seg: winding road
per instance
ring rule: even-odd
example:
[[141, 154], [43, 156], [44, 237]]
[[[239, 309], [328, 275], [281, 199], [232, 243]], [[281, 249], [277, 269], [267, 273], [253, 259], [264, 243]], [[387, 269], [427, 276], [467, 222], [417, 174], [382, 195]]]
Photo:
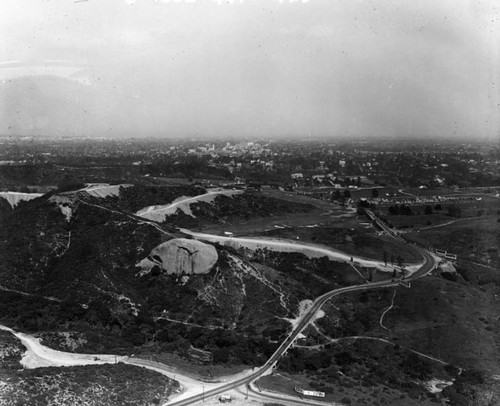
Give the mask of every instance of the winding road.
[[[174, 399], [166, 404], [170, 406], [177, 406], [188, 405], [205, 399], [240, 387], [251, 389], [251, 383], [273, 369], [279, 360], [294, 343], [299, 334], [315, 319], [317, 313], [326, 302], [333, 297], [346, 293], [391, 287], [395, 287], [402, 284], [403, 280], [388, 280], [339, 288], [326, 293], [315, 299], [312, 305], [295, 326], [288, 336], [264, 365], [253, 372], [251, 371], [229, 382], [213, 387], [214, 384], [205, 384], [201, 393], [195, 393], [202, 383], [178, 374], [178, 378], [188, 389], [184, 396], [189, 395], [182, 399]], [[0, 325], [0, 329], [9, 331], [21, 339], [31, 352], [43, 354], [45, 359], [58, 361], [60, 365], [75, 365], [75, 354], [71, 354], [70, 358], [66, 358], [70, 354], [48, 349], [40, 345], [38, 340], [22, 333], [18, 333], [6, 327]], [[172, 370], [164, 365], [141, 360], [124, 357], [117, 357], [113, 355], [79, 355], [79, 365], [102, 363], [113, 363], [118, 361], [141, 366], [163, 373], [167, 371], [172, 375]], [[403, 281], [407, 284], [430, 273], [437, 265], [437, 259], [429, 252], [413, 244], [408, 244], [408, 249], [417, 251], [423, 258], [423, 264]], [[157, 227], [162, 232], [167, 233], [153, 222], [133, 216], [134, 220], [142, 221]], [[284, 244], [273, 240], [257, 240], [263, 244]], [[402, 239], [390, 229], [390, 235], [397, 239]], [[370, 212], [372, 220], [379, 221], [374, 214]], [[203, 237], [198, 234], [189, 232], [196, 238]], [[104, 207], [95, 205], [101, 209], [110, 210]], [[230, 237], [235, 242], [240, 238]], [[291, 244], [296, 248], [297, 244]], [[268, 396], [277, 398], [279, 396]], [[227, 238], [218, 236], [217, 238]], [[83, 202], [92, 205], [91, 203]]]
[[[279, 359], [293, 344], [298, 335], [314, 320], [316, 314], [325, 303], [334, 296], [350, 292], [399, 286], [401, 281], [388, 280], [384, 281], [346, 287], [334, 290], [326, 293], [316, 299], [308, 312], [304, 314], [302, 318], [287, 338], [264, 365], [252, 374], [198, 394], [184, 399], [167, 403], [170, 406], [179, 406], [188, 405], [225, 392], [238, 387], [248, 385], [263, 375], [275, 366]], [[412, 244], [408, 247], [415, 250], [424, 257], [424, 262], [418, 270], [405, 280], [408, 283], [424, 276], [431, 272], [437, 266], [437, 261], [433, 255], [417, 246]]]

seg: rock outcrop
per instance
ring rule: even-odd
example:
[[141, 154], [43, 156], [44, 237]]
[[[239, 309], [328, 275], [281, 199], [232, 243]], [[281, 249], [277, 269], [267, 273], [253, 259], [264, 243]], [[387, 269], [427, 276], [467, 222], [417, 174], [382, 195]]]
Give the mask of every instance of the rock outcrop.
[[195, 274], [205, 274], [209, 272], [216, 263], [218, 259], [218, 255], [216, 250], [213, 246], [194, 240], [182, 238], [173, 239], [161, 244], [153, 249], [148, 257], [139, 262], [136, 266], [142, 268], [140, 275], [144, 275], [148, 273], [156, 266], [168, 274], [188, 275]]

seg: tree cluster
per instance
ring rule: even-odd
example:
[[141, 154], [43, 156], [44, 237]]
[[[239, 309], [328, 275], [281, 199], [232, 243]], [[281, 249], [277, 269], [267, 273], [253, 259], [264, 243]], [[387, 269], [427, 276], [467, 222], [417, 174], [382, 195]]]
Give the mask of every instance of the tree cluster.
[[413, 215], [412, 211], [410, 207], [404, 204], [398, 205], [400, 204], [395, 204], [397, 205], [391, 206], [388, 209], [390, 215]]

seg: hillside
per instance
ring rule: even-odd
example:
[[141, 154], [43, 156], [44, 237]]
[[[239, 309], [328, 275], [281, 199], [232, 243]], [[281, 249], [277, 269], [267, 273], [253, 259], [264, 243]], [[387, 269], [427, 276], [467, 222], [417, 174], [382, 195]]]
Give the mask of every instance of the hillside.
[[[291, 326], [284, 318], [293, 318], [298, 312], [298, 303], [334, 288], [361, 281], [360, 277], [351, 267], [322, 258], [309, 259], [305, 256], [275, 253], [270, 255], [235, 250], [215, 244], [207, 245], [216, 255], [204, 273], [189, 272], [185, 257], [179, 259], [179, 266], [174, 274], [153, 268], [145, 274], [136, 265], [146, 258], [159, 261], [154, 247], [184, 235], [162, 232], [160, 227], [128, 214], [126, 210], [175, 199], [188, 193], [203, 193], [200, 189], [187, 186], [166, 188], [129, 187], [120, 189], [120, 196], [91, 197], [81, 193], [63, 203], [72, 210], [69, 219], [50, 195], [24, 204], [12, 211], [5, 219], [1, 232], [0, 253], [5, 259], [0, 265], [0, 285], [4, 290], [0, 296], [0, 320], [9, 326], [40, 334], [48, 345], [68, 350], [68, 333], [76, 345], [73, 350], [92, 352], [130, 353], [140, 351], [152, 353], [173, 352], [189, 358], [189, 346], [212, 352], [215, 363], [262, 363]], [[250, 196], [245, 196], [243, 200], [235, 202], [235, 214], [243, 211], [241, 204], [250, 202]], [[296, 207], [287, 202], [283, 210]], [[260, 200], [268, 206], [272, 201]], [[216, 203], [214, 210], [223, 210]]]
[[464, 278], [478, 284], [486, 284], [491, 283], [500, 284], [500, 255], [499, 251], [500, 243], [500, 223], [497, 216], [490, 215], [482, 218], [466, 218], [453, 221], [444, 226], [422, 230], [417, 233], [408, 233], [407, 238], [411, 241], [415, 241], [421, 244], [429, 245], [458, 255], [457, 267]]
[[[369, 231], [351, 216], [343, 228], [339, 219], [332, 225], [278, 228], [260, 235], [261, 242], [224, 244], [234, 238], [214, 235], [211, 239], [181, 228], [219, 222], [236, 222], [246, 217], [271, 218], [278, 214], [308, 213], [317, 209], [302, 202], [286, 201], [256, 193], [243, 193], [231, 196], [217, 196], [210, 202], [194, 201], [207, 191], [201, 188], [189, 185], [168, 187], [131, 186], [92, 196], [83, 191], [50, 194], [20, 204], [3, 215], [0, 231], [0, 323], [36, 335], [49, 347], [73, 352], [123, 354], [165, 360], [182, 357], [185, 364], [229, 366], [262, 366], [291, 330], [306, 305], [319, 296], [334, 289], [392, 277], [390, 272], [375, 272], [370, 262], [354, 269], [348, 256], [366, 255], [383, 262], [383, 251], [409, 263], [419, 261], [406, 246]], [[313, 324], [279, 362], [277, 373], [261, 380], [261, 384], [287, 391], [291, 380], [301, 387], [327, 391], [329, 401], [357, 404], [419, 404], [442, 403], [448, 397], [461, 406], [490, 391], [495, 399], [494, 377], [500, 375], [498, 353], [499, 321], [498, 285], [481, 279], [483, 267], [472, 265], [465, 270], [460, 260], [455, 268], [447, 265], [431, 276], [411, 282], [411, 289], [401, 287], [340, 295], [326, 303]], [[179, 210], [160, 223], [134, 215], [140, 208], [168, 204], [192, 195], [191, 215]], [[88, 369], [70, 369], [64, 374], [55, 370], [46, 370], [40, 382], [49, 383], [54, 375], [78, 394], [77, 382], [96, 388]], [[293, 247], [313, 243], [347, 252], [343, 256], [300, 253]], [[21, 382], [32, 382], [32, 374], [20, 377], [6, 372], [17, 386], [9, 386], [12, 396], [28, 396]], [[10, 366], [21, 355], [19, 350], [7, 351], [6, 359]], [[450, 247], [458, 247], [465, 242], [456, 238], [449, 241]], [[272, 250], [272, 244], [286, 244], [286, 250]], [[264, 242], [263, 236], [289, 239]], [[105, 399], [116, 396], [99, 387]], [[100, 377], [109, 373], [104, 370], [91, 373]], [[112, 388], [122, 384], [113, 380]]]
[[[412, 283], [411, 289], [401, 287], [368, 292], [346, 294], [335, 298], [324, 306], [325, 316], [316, 321], [316, 329], [309, 329], [304, 339], [279, 364], [280, 373], [312, 390], [326, 390], [332, 400], [348, 399], [354, 404], [441, 404], [448, 397], [453, 405], [494, 405], [500, 398], [500, 391], [495, 380], [500, 371], [499, 347], [500, 325], [497, 319], [500, 305], [496, 297], [500, 292], [499, 287], [477, 288], [461, 278], [451, 281], [438, 276], [432, 276]], [[448, 382], [443, 392], [432, 393], [425, 388], [433, 382]], [[277, 376], [263, 380], [263, 386], [280, 387], [284, 378]], [[482, 399], [491, 395], [491, 403], [482, 403]]]

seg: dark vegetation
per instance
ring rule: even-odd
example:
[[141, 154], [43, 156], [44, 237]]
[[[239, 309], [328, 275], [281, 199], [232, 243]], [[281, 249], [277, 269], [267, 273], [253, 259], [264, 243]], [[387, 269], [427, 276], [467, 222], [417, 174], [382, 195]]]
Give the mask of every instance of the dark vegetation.
[[[324, 307], [326, 315], [316, 322], [323, 333], [333, 338], [358, 336], [383, 337], [396, 345], [379, 343], [366, 339], [361, 339], [356, 342], [359, 348], [367, 348], [369, 353], [376, 354], [373, 345], [385, 345], [387, 354], [393, 354], [388, 358], [379, 360], [377, 368], [367, 375], [373, 379], [379, 379], [386, 385], [405, 390], [411, 398], [416, 389], [397, 385], [416, 379], [427, 379], [444, 377], [434, 369], [437, 363], [414, 355], [408, 356], [408, 362], [397, 358], [408, 349], [413, 349], [451, 363], [445, 370], [449, 375], [457, 377], [455, 383], [443, 391], [443, 397], [450, 398], [451, 404], [468, 405], [490, 391], [497, 400], [499, 393], [490, 377], [499, 371], [497, 361], [499, 323], [497, 319], [498, 305], [494, 297], [500, 293], [500, 289], [493, 285], [477, 287], [459, 275], [452, 281], [433, 276], [412, 283], [411, 289], [398, 288], [394, 300], [394, 307], [385, 315], [384, 324], [389, 330], [381, 329], [378, 322], [383, 311], [389, 307], [393, 295], [390, 289], [344, 295], [335, 299]], [[282, 368], [295, 373], [302, 366], [311, 369], [311, 365], [318, 369], [327, 368], [324, 356], [311, 356], [312, 350], [298, 351], [297, 359], [291, 358]], [[352, 351], [353, 347], [347, 346], [344, 351], [351, 355], [339, 359], [347, 362], [347, 371], [354, 364], [354, 383], [360, 380], [359, 374], [366, 371], [356, 364], [366, 364], [366, 356]], [[354, 343], [352, 339], [342, 340], [335, 344], [312, 332], [305, 345], [322, 344], [326, 349]], [[465, 368], [465, 372], [459, 376], [453, 365]], [[394, 380], [387, 372], [402, 381]]]
[[370, 334], [374, 333], [378, 335], [380, 329], [379, 322], [380, 317], [383, 311], [390, 305], [392, 296], [394, 291], [390, 288], [364, 291], [358, 293], [354, 292], [336, 297], [326, 304], [324, 308], [326, 313], [325, 317], [318, 319], [316, 324], [321, 327], [321, 331], [328, 336], [332, 338], [348, 337], [357, 335]]
[[2, 372], [7, 372], [13, 370], [18, 370], [20, 365], [19, 362], [22, 358], [22, 354], [27, 350], [16, 337], [9, 332], [0, 330], [0, 375]]
[[400, 390], [405, 393], [407, 398], [417, 399], [429, 397], [434, 398], [420, 383], [434, 377], [439, 377], [446, 380], [456, 376], [451, 374], [440, 364], [421, 357], [400, 347], [375, 341], [361, 340], [351, 340], [326, 345], [324, 349], [315, 351], [306, 349], [295, 348], [287, 352], [286, 356], [281, 360], [278, 366], [280, 370], [291, 373], [304, 372], [309, 379], [309, 387], [330, 394], [339, 392], [339, 388], [371, 388], [379, 386]]
[[5, 198], [0, 197], [0, 222], [2, 221], [3, 217], [9, 214], [13, 210], [11, 206]]
[[327, 256], [316, 258], [309, 258], [303, 254], [296, 252], [285, 253], [273, 251], [265, 249], [261, 249], [254, 252], [248, 252], [246, 255], [253, 261], [273, 268], [279, 271], [288, 278], [298, 282], [304, 295], [304, 298], [314, 298], [322, 294], [337, 288], [362, 282], [361, 278], [348, 264], [329, 260]]
[[[413, 404], [413, 400], [421, 404], [433, 403], [442, 404], [446, 401], [453, 405], [464, 406], [475, 404], [496, 404], [494, 403], [483, 403], [488, 393], [491, 401], [496, 402], [499, 398], [491, 391], [492, 383], [487, 381], [485, 373], [473, 367], [462, 371], [452, 365], [445, 365], [425, 358], [398, 345], [392, 345], [371, 340], [348, 340], [326, 345], [322, 350], [316, 351], [296, 348], [288, 352], [287, 356], [280, 362], [279, 369], [293, 374], [304, 372], [310, 389], [326, 392], [326, 398], [348, 404], [392, 404]], [[434, 394], [427, 391], [422, 384], [433, 378], [441, 379], [445, 381], [454, 381], [453, 385], [446, 387], [443, 392]], [[395, 400], [389, 399], [398, 393], [402, 394]], [[385, 396], [387, 401], [381, 400], [380, 395]], [[362, 397], [367, 394], [367, 398]]]

